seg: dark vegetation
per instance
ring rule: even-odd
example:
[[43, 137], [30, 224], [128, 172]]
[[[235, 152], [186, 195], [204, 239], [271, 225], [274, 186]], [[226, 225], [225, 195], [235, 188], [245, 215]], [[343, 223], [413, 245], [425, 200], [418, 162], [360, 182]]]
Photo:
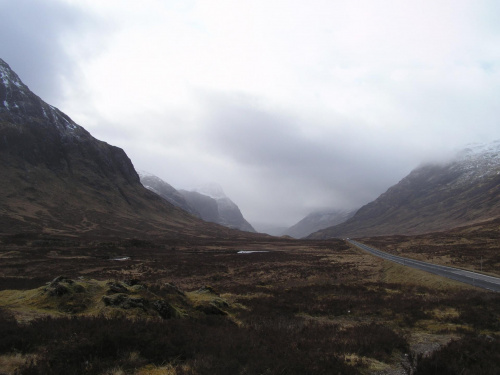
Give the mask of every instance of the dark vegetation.
[[466, 335], [463, 339], [451, 341], [447, 346], [437, 351], [430, 356], [419, 360], [416, 374], [452, 375], [457, 374], [471, 375], [474, 374], [493, 375], [498, 374], [498, 368], [500, 361], [500, 337], [484, 336], [475, 337], [475, 336]]
[[[498, 295], [395, 266], [354, 249], [337, 240], [318, 242], [295, 241], [236, 231], [202, 221], [169, 204], [142, 186], [131, 162], [123, 150], [100, 141], [18, 83], [18, 76], [0, 59], [9, 87], [10, 110], [0, 112], [0, 129], [2, 133], [0, 203], [0, 374], [152, 374], [337, 374], [398, 372], [478, 374], [500, 373], [498, 353], [500, 301]], [[358, 217], [337, 227], [350, 231], [355, 221], [358, 234], [403, 233], [442, 229], [491, 217], [499, 211], [499, 175], [470, 186], [440, 189], [458, 177], [454, 168], [431, 167], [412, 175], [378, 200], [358, 212]], [[477, 265], [482, 255], [487, 272], [499, 272], [498, 223], [440, 237], [440, 246], [425, 239], [405, 238], [407, 254], [446, 262]], [[400, 243], [396, 238], [374, 240], [392, 246]], [[237, 254], [238, 250], [268, 251], [263, 253]], [[372, 229], [359, 226], [359, 215]]]
[[[131, 370], [151, 363], [159, 365], [167, 362], [180, 363], [197, 359], [190, 369], [178, 371], [178, 373], [199, 374], [235, 374], [243, 370], [247, 373], [283, 373], [292, 374], [341, 372], [347, 374], [356, 372], [331, 353], [339, 349], [340, 343], [327, 337], [339, 334], [335, 326], [324, 332], [324, 328], [314, 323], [298, 325], [294, 322], [273, 322], [269, 325], [253, 325], [239, 327], [228, 319], [211, 316], [201, 320], [135, 321], [131, 322], [125, 318], [111, 319], [101, 317], [45, 318], [36, 320], [27, 326], [19, 326], [11, 319], [3, 319], [1, 346], [3, 350], [15, 350], [22, 353], [29, 353], [39, 349], [43, 357], [35, 363], [27, 363], [19, 373], [26, 374], [66, 374], [77, 373], [100, 374], [116, 366]], [[318, 345], [318, 350], [304, 351], [312, 344]], [[368, 353], [372, 350], [364, 345], [359, 349]], [[349, 338], [347, 345], [352, 345], [355, 340]], [[322, 340], [313, 339], [321, 333]], [[366, 331], [378, 328], [367, 326]], [[283, 324], [288, 327], [283, 333]], [[385, 354], [382, 348], [377, 353]]]
[[365, 242], [391, 253], [421, 260], [427, 260], [435, 263], [490, 273], [500, 278], [500, 218], [489, 221], [471, 225], [444, 232], [436, 232], [414, 236], [383, 236], [366, 239]]
[[[384, 261], [355, 250], [342, 241], [311, 242], [276, 239], [265, 241], [218, 241], [164, 242], [151, 240], [87, 241], [40, 237], [4, 239], [0, 251], [0, 358], [16, 354], [25, 359], [17, 368], [18, 374], [143, 374], [146, 368], [156, 369], [158, 374], [345, 374], [381, 372], [395, 370], [422, 373], [495, 373], [500, 367], [498, 352], [500, 325], [500, 298], [497, 294], [441, 280], [435, 276], [423, 276], [419, 271], [397, 278], [400, 272]], [[171, 302], [181, 314], [153, 315], [137, 306], [111, 306], [120, 314], [110, 314], [108, 310], [91, 310], [90, 301], [72, 312], [56, 307], [48, 310], [32, 304], [2, 303], [2, 291], [16, 290], [20, 293], [44, 286], [49, 291], [55, 277], [62, 273], [74, 280], [107, 280], [108, 293], [102, 300], [127, 293], [127, 286], [141, 284], [141, 294]], [[239, 250], [255, 250], [268, 252], [237, 254]], [[67, 297], [55, 294], [51, 297], [61, 301]], [[114, 260], [125, 256], [129, 259], [122, 261]]]

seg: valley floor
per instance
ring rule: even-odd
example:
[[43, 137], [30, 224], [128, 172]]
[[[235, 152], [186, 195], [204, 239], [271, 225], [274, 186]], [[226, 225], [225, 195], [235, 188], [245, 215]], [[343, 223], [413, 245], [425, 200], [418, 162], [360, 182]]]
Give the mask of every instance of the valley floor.
[[3, 236], [0, 251], [0, 373], [39, 374], [325, 374], [390, 374], [401, 373], [434, 374], [497, 374], [500, 370], [500, 295], [391, 263], [367, 254], [340, 240], [322, 241], [303, 241], [272, 238], [252, 241], [202, 240], [171, 242], [158, 240], [86, 241], [65, 238], [18, 236]]

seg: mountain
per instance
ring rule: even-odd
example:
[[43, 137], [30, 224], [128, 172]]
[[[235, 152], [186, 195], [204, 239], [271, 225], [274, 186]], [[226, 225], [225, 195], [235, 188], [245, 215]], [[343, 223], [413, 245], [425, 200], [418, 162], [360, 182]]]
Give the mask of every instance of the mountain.
[[169, 184], [160, 178], [148, 172], [142, 171], [138, 171], [141, 183], [145, 187], [149, 190], [157, 194], [175, 206], [178, 207], [191, 214], [197, 216], [201, 218], [200, 214], [190, 205], [182, 194]]
[[192, 191], [198, 192], [199, 193], [210, 197], [217, 200], [218, 199], [222, 199], [227, 198], [227, 197], [222, 188], [219, 184], [215, 183], [207, 183], [202, 185], [201, 185], [192, 189]]
[[455, 228], [500, 217], [500, 140], [487, 144], [471, 145], [459, 153], [452, 161], [441, 164], [427, 164], [413, 170], [410, 174], [388, 190], [374, 201], [362, 207], [352, 218], [341, 224], [321, 230], [312, 234], [307, 238], [320, 239], [339, 237], [372, 236], [396, 234], [418, 234]]
[[140, 171], [139, 174], [141, 182], [146, 188], [154, 192], [174, 205], [184, 210], [189, 213], [198, 217], [205, 221], [215, 223], [231, 228], [249, 232], [255, 232], [254, 228], [245, 220], [237, 205], [228, 198], [219, 184], [207, 184], [189, 191], [185, 190], [177, 190], [166, 182], [151, 173]]
[[227, 232], [223, 227], [210, 225], [188, 214], [143, 187], [131, 161], [122, 149], [98, 140], [58, 109], [46, 103], [32, 92], [20, 79], [7, 63], [0, 59], [0, 169], [2, 177], [0, 183], [0, 233], [18, 233], [31, 232], [77, 236], [121, 237], [161, 235], [167, 238], [183, 235], [194, 236], [209, 233], [216, 235]]
[[201, 219], [210, 222], [219, 223], [220, 219], [219, 211], [217, 201], [210, 197], [200, 193], [192, 191], [180, 190], [179, 189], [179, 193], [183, 195], [183, 196], [190, 206], [194, 207], [194, 208], [199, 215]]
[[256, 232], [250, 223], [245, 220], [238, 206], [230, 199], [226, 195], [220, 185], [211, 183], [196, 188], [192, 191], [180, 190], [190, 205], [200, 213], [202, 219], [212, 222], [218, 223], [227, 227], [237, 229], [248, 232]]
[[355, 214], [356, 210], [326, 210], [328, 211], [323, 211], [311, 213], [294, 225], [283, 232], [282, 234], [297, 238], [302, 238], [307, 236], [310, 234], [325, 228], [333, 226], [344, 222], [350, 218]]

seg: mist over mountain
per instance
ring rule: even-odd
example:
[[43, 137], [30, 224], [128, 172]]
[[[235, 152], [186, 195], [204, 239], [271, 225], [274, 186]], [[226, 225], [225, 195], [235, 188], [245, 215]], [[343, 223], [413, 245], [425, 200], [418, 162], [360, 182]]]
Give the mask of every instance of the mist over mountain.
[[216, 200], [206, 195], [197, 192], [184, 190], [182, 188], [179, 192], [190, 206], [194, 207], [200, 218], [206, 221], [215, 223], [219, 222], [220, 218], [217, 202]]
[[187, 201], [200, 215], [203, 220], [217, 223], [227, 227], [249, 232], [255, 232], [255, 230], [249, 222], [245, 220], [238, 206], [230, 199], [226, 196], [221, 186], [214, 183], [210, 183], [195, 188], [190, 191], [184, 190], [178, 190]]
[[194, 189], [190, 189], [190, 191], [198, 192], [199, 193], [210, 197], [214, 199], [222, 199], [227, 198], [227, 197], [222, 188], [219, 184], [213, 182], [211, 183], [206, 183], [193, 188]]
[[280, 225], [266, 223], [254, 222], [252, 224], [253, 228], [254, 227], [257, 232], [262, 233], [268, 234], [274, 236], [282, 236], [283, 234], [289, 227]]
[[219, 224], [231, 228], [249, 232], [255, 232], [255, 229], [244, 218], [241, 212], [236, 204], [226, 196], [221, 186], [214, 183], [207, 184], [188, 190], [181, 189], [177, 190], [157, 176], [147, 172], [140, 171], [139, 175], [142, 183], [145, 187], [159, 195], [174, 205], [184, 210], [189, 213], [198, 217], [205, 221]]
[[141, 183], [143, 184], [143, 186], [157, 194], [172, 204], [193, 215], [197, 216], [201, 218], [200, 214], [189, 204], [183, 195], [172, 186], [163, 180], [156, 176], [148, 172], [144, 171], [138, 171]]
[[344, 222], [353, 216], [356, 212], [356, 210], [337, 210], [333, 209], [331, 210], [327, 210], [311, 213], [294, 225], [283, 232], [282, 235], [287, 235], [296, 238], [302, 238], [307, 236], [312, 233], [328, 227], [330, 227]]
[[417, 168], [375, 200], [359, 209], [352, 218], [341, 224], [311, 234], [308, 238], [320, 239], [324, 238], [387, 235], [392, 234], [416, 234], [449, 229], [500, 217], [500, 140], [491, 143], [470, 145], [459, 153], [452, 161], [440, 164], [427, 164]]
[[0, 231], [7, 233], [16, 233], [30, 231], [49, 233], [69, 233], [73, 235], [115, 236], [138, 236], [159, 235], [177, 237], [183, 233], [195, 236], [204, 233], [224, 231], [222, 227], [210, 225], [186, 213], [143, 187], [131, 161], [122, 149], [98, 140], [58, 109], [46, 103], [29, 90], [7, 63], [0, 59], [0, 167], [2, 174], [0, 181]]
[[[208, 231], [220, 231], [221, 227], [209, 226], [186, 212], [197, 213], [206, 221], [253, 233], [254, 228], [245, 220], [237, 205], [225, 195], [220, 186], [212, 185], [200, 187], [190, 192], [184, 191], [178, 192], [171, 186], [151, 176], [143, 176], [147, 189], [142, 185], [131, 161], [122, 149], [98, 140], [58, 109], [46, 103], [30, 91], [8, 64], [0, 59], [0, 165], [2, 169], [0, 208], [0, 223], [3, 231], [42, 231], [103, 234], [116, 233], [165, 233], [174, 236], [182, 232], [196, 234]], [[421, 165], [374, 201], [362, 207], [353, 217], [338, 225], [328, 227], [310, 235], [310, 238], [321, 238], [391, 234], [413, 234], [446, 229], [500, 217], [500, 141], [471, 145], [450, 162]], [[319, 224], [323, 225], [337, 215], [339, 220], [344, 220], [348, 213], [330, 213], [309, 215], [286, 234], [299, 237]], [[164, 195], [164, 199], [160, 199], [157, 194]]]

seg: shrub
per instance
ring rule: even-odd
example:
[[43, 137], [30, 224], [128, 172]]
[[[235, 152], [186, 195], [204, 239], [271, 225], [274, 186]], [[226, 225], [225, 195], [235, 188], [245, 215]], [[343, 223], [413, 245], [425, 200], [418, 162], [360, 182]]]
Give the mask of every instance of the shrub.
[[467, 336], [459, 340], [450, 342], [448, 345], [428, 357], [418, 359], [416, 374], [443, 375], [454, 374], [473, 375], [471, 374], [494, 375], [500, 373], [500, 337], [479, 337]]

